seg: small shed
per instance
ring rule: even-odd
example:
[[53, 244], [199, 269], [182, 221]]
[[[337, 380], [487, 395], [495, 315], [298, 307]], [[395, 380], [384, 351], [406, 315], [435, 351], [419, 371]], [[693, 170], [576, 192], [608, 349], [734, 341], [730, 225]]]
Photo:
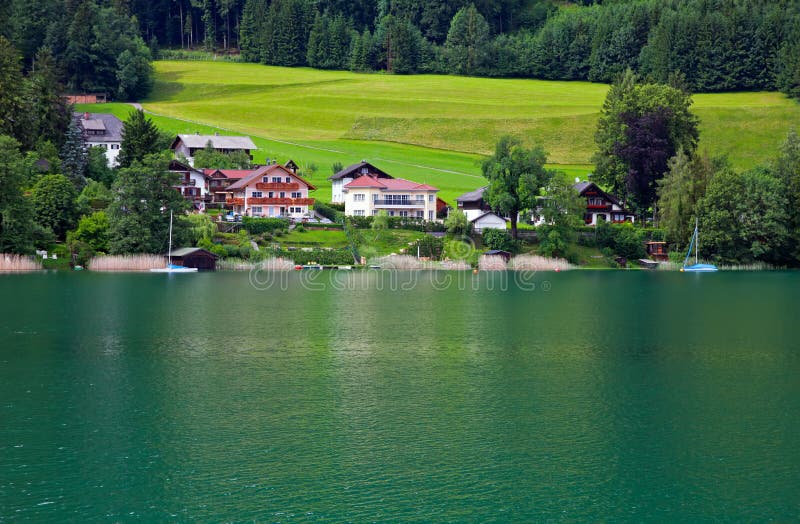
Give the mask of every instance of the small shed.
[[657, 242], [646, 242], [646, 249], [647, 253], [652, 260], [661, 261], [668, 261], [667, 242]]
[[475, 233], [481, 233], [485, 230], [490, 229], [497, 229], [506, 230], [506, 220], [492, 212], [486, 212], [471, 220]]
[[216, 262], [218, 256], [203, 248], [181, 248], [172, 251], [172, 263], [178, 265], [191, 268], [196, 268], [200, 270], [207, 270], [214, 271], [216, 268]]
[[512, 255], [510, 252], [502, 250], [489, 250], [484, 253], [484, 255], [491, 256], [499, 256], [503, 258], [506, 263], [508, 263], [509, 262]]

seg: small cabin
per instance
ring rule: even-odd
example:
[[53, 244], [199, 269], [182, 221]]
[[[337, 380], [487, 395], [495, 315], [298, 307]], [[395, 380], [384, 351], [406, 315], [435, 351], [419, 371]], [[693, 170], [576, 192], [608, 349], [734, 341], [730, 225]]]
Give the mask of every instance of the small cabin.
[[667, 242], [646, 242], [646, 251], [650, 259], [658, 261], [668, 261]]
[[173, 264], [179, 265], [190, 268], [195, 268], [199, 270], [215, 271], [216, 267], [216, 263], [218, 256], [203, 248], [181, 248], [172, 251], [171, 259]]

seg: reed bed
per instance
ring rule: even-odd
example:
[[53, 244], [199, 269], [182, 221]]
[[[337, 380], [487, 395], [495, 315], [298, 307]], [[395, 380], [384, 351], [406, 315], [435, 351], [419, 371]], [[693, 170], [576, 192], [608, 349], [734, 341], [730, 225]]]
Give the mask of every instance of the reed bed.
[[379, 266], [383, 269], [404, 270], [470, 270], [470, 265], [463, 261], [431, 261], [421, 260], [411, 255], [389, 255], [383, 257], [375, 258], [370, 260], [370, 264]]
[[441, 269], [447, 270], [460, 271], [464, 271], [472, 269], [471, 265], [465, 261], [461, 260], [447, 260], [439, 263]]
[[661, 271], [679, 271], [683, 265], [676, 262], [666, 261], [662, 261], [656, 266], [656, 270]]
[[275, 257], [256, 262], [249, 261], [239, 258], [220, 259], [217, 263], [217, 269], [225, 271], [250, 271], [254, 270], [275, 271], [290, 271], [294, 269], [295, 265], [294, 261], [286, 258], [279, 257]]
[[564, 259], [554, 258], [549, 258], [536, 255], [519, 255], [512, 258], [509, 265], [511, 270], [534, 271], [562, 271], [574, 269], [574, 266]]
[[478, 261], [478, 268], [483, 271], [504, 271], [508, 269], [508, 264], [502, 256], [494, 255], [482, 255]]
[[89, 270], [93, 271], [122, 272], [149, 271], [150, 269], [163, 268], [166, 264], [165, 256], [157, 255], [143, 254], [141, 255], [101, 256], [92, 258], [87, 266]]
[[13, 254], [0, 254], [0, 272], [36, 271], [42, 269], [41, 263], [32, 257]]

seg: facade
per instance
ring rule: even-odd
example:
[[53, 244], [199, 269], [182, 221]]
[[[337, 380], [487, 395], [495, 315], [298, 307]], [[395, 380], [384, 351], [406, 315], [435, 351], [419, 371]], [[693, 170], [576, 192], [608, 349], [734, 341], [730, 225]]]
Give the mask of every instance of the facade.
[[581, 197], [585, 197], [587, 203], [584, 215], [584, 221], [586, 225], [596, 226], [599, 221], [606, 221], [614, 223], [634, 222], [635, 218], [634, 214], [624, 208], [624, 205], [615, 197], [605, 192], [592, 182], [578, 181], [574, 186]]
[[497, 229], [506, 230], [506, 220], [493, 212], [487, 212], [478, 216], [470, 221], [473, 227], [473, 232], [480, 233], [488, 229]]
[[390, 179], [395, 178], [365, 161], [352, 165], [340, 171], [329, 178], [332, 183], [332, 203], [345, 203], [345, 197], [344, 186], [356, 179], [365, 175], [383, 179]]
[[93, 113], [74, 113], [74, 117], [77, 121], [80, 127], [85, 145], [88, 147], [100, 147], [104, 149], [109, 167], [115, 167], [119, 164], [117, 158], [121, 149], [123, 121], [111, 114]]
[[232, 208], [235, 214], [257, 217], [283, 217], [295, 219], [303, 219], [310, 216], [310, 208], [314, 203], [314, 199], [309, 197], [309, 193], [317, 188], [285, 166], [274, 164], [256, 169], [250, 174], [229, 185], [224, 191], [227, 196], [226, 204]]
[[484, 186], [468, 193], [463, 194], [456, 199], [458, 209], [466, 215], [467, 219], [471, 221], [487, 213], [492, 211], [490, 207], [483, 197], [484, 192], [488, 186]]
[[227, 192], [227, 188], [234, 183], [253, 174], [257, 169], [242, 170], [224, 169], [203, 169], [204, 173], [209, 180], [209, 191], [211, 195], [211, 202], [215, 204], [225, 205], [228, 196]]
[[209, 190], [209, 177], [202, 171], [174, 160], [170, 164], [169, 170], [179, 175], [180, 181], [176, 188], [184, 198], [191, 202], [194, 211], [205, 211], [207, 203], [212, 202], [212, 195]]
[[202, 248], [193, 248], [189, 247], [172, 250], [171, 255], [172, 263], [186, 267], [212, 271], [216, 269], [216, 263], [218, 256]]
[[408, 217], [432, 221], [437, 220], [437, 194], [439, 190], [432, 186], [403, 179], [387, 178], [365, 174], [344, 185], [342, 189], [344, 197], [345, 209], [345, 214], [349, 216], [372, 216], [383, 210], [390, 216]]
[[257, 148], [250, 138], [245, 136], [231, 136], [188, 134], [190, 135], [178, 135], [173, 141], [171, 148], [174, 152], [176, 156], [181, 155], [185, 156], [189, 163], [193, 166], [195, 153], [199, 150], [203, 150], [210, 141], [216, 151], [227, 154], [239, 151], [245, 152], [251, 160], [253, 159], [251, 152]]

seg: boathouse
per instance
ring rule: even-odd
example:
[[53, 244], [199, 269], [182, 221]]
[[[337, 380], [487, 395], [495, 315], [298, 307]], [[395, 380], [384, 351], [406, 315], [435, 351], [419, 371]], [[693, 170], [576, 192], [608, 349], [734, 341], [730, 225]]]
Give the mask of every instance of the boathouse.
[[203, 248], [192, 248], [190, 247], [177, 249], [172, 251], [172, 263], [178, 265], [190, 268], [196, 268], [199, 270], [205, 270], [214, 271], [216, 268], [216, 263], [218, 256]]

